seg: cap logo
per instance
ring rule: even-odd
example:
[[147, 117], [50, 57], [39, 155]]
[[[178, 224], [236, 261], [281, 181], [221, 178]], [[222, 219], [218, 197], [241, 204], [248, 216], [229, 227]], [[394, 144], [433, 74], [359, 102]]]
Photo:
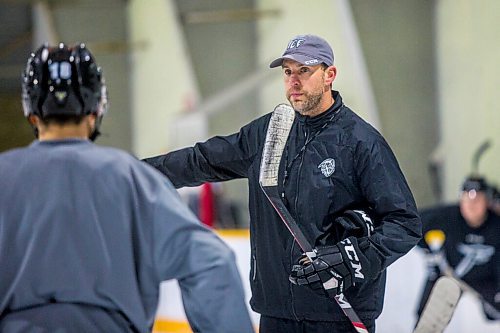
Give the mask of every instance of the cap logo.
[[312, 60], [306, 61], [305, 60], [304, 64], [310, 66], [310, 65], [314, 65], [319, 63], [319, 60], [315, 59]]
[[294, 39], [290, 41], [287, 47], [287, 49], [290, 49], [297, 48], [305, 42], [305, 40], [303, 39]]

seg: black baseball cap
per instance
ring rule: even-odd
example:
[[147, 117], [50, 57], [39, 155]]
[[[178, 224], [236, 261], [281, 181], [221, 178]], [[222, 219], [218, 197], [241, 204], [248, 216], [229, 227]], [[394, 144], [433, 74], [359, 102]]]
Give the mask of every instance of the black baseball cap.
[[318, 65], [322, 63], [326, 64], [328, 66], [332, 66], [334, 62], [334, 57], [332, 49], [328, 43], [323, 38], [313, 35], [297, 35], [289, 41], [285, 50], [281, 57], [271, 61], [270, 68], [280, 67], [285, 59], [290, 59], [307, 66], [311, 66]]

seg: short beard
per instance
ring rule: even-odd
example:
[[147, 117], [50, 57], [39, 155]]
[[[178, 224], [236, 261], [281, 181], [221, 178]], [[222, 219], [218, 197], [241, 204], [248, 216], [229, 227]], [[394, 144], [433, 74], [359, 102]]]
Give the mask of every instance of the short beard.
[[313, 94], [308, 94], [306, 99], [304, 102], [294, 103], [289, 97], [289, 101], [294, 109], [302, 115], [309, 115], [313, 113], [317, 110], [317, 109], [320, 104], [323, 97], [323, 93], [321, 90], [320, 92]]

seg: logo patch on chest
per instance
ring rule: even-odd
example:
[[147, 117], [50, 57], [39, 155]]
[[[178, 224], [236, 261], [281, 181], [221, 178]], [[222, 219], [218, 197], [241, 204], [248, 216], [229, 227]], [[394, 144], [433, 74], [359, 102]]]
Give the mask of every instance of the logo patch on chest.
[[325, 177], [329, 177], [334, 173], [335, 169], [335, 161], [333, 158], [330, 158], [326, 159], [318, 165], [318, 167], [321, 171], [322, 173]]

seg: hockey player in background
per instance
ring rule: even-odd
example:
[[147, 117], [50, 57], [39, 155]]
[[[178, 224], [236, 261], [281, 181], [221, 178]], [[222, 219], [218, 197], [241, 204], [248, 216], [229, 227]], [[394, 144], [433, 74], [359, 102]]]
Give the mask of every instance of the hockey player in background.
[[420, 316], [428, 298], [432, 287], [439, 276], [444, 275], [446, 270], [450, 270], [452, 275], [462, 280], [479, 293], [484, 298], [483, 307], [485, 317], [490, 320], [500, 320], [500, 217], [490, 210], [488, 206], [491, 199], [491, 189], [483, 178], [474, 176], [465, 179], [458, 204], [435, 207], [421, 211], [424, 237], [419, 245], [425, 252], [428, 274], [417, 311], [418, 316]]
[[83, 44], [70, 48], [61, 43], [58, 47], [42, 46], [28, 61], [23, 83], [23, 104], [25, 115], [33, 126], [38, 139], [27, 147], [6, 152], [0, 156], [0, 332], [14, 333], [19, 332], [151, 332], [158, 302], [160, 281], [178, 279], [188, 320], [194, 332], [231, 333], [249, 333], [253, 330], [244, 299], [244, 292], [232, 251], [214, 234], [202, 225], [182, 202], [170, 182], [155, 170], [122, 151], [92, 144], [98, 133], [100, 121], [106, 110], [106, 91], [101, 72], [88, 49]]

